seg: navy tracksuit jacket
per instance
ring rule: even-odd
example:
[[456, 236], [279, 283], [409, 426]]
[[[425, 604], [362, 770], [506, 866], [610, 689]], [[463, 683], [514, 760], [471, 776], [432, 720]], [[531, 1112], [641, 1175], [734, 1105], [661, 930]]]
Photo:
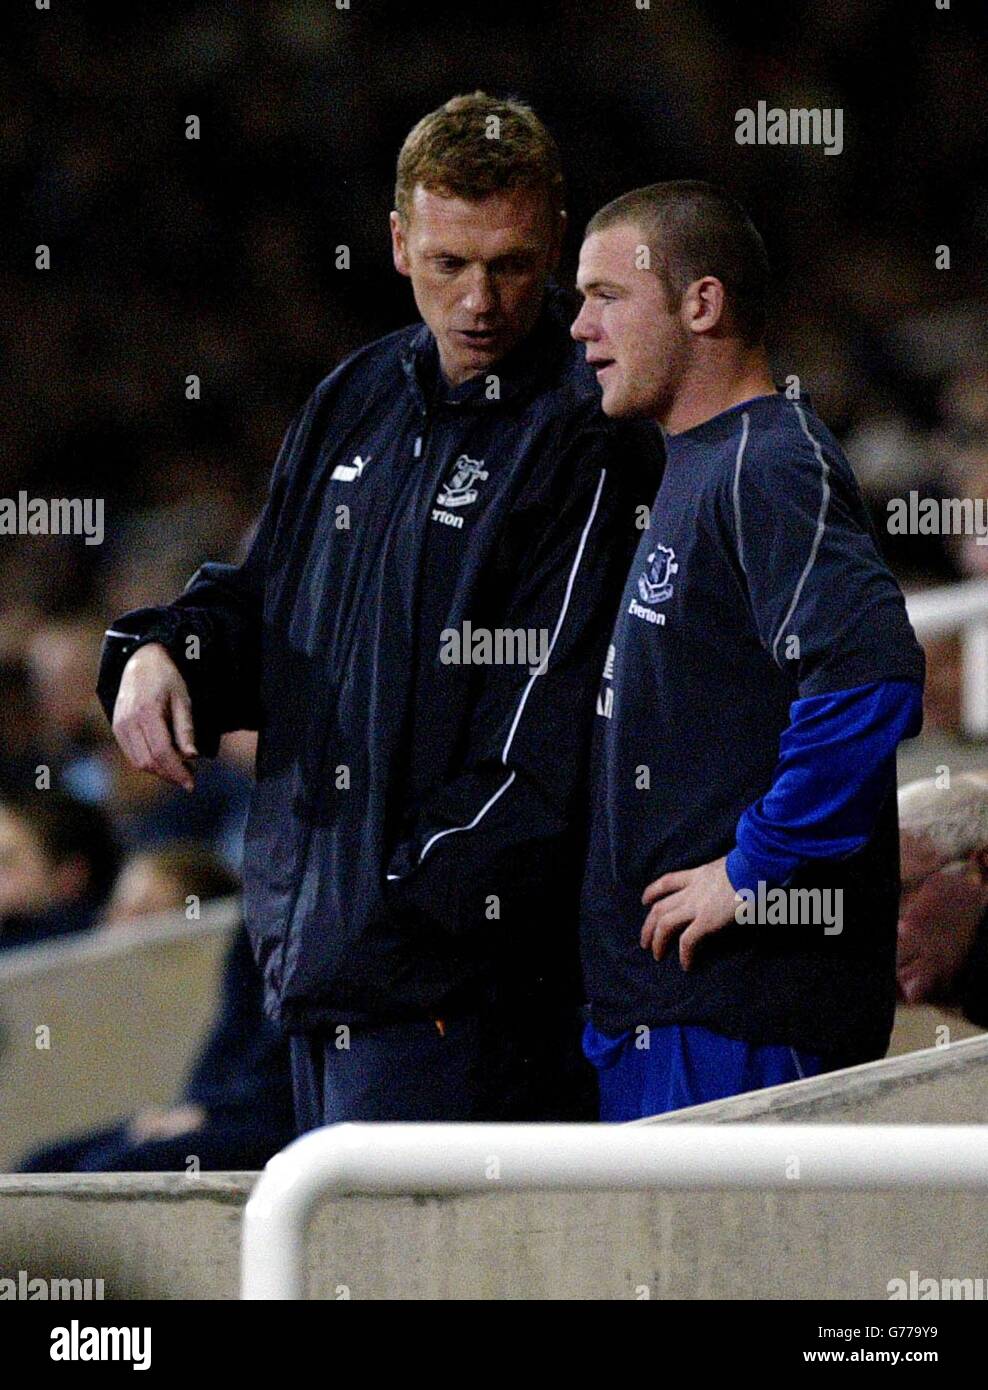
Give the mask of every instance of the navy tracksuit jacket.
[[[552, 290], [533, 334], [493, 371], [451, 390], [440, 377], [434, 338], [423, 325], [401, 330], [357, 352], [322, 381], [288, 431], [250, 552], [242, 565], [204, 564], [174, 604], [134, 612], [114, 622], [105, 643], [98, 691], [109, 718], [125, 660], [142, 641], [164, 642], [189, 683], [200, 753], [213, 754], [221, 731], [258, 728], [257, 776], [245, 841], [245, 912], [271, 1016], [291, 1032], [318, 1032], [342, 1023], [382, 1023], [469, 1011], [480, 996], [578, 999], [576, 921], [587, 808], [587, 761], [597, 681], [624, 580], [659, 480], [662, 440], [650, 426], [616, 426], [600, 414], [597, 384], [568, 333], [570, 307]], [[528, 664], [448, 664], [439, 658], [445, 633], [468, 622], [476, 629], [544, 632], [550, 648], [544, 671], [535, 675]]]

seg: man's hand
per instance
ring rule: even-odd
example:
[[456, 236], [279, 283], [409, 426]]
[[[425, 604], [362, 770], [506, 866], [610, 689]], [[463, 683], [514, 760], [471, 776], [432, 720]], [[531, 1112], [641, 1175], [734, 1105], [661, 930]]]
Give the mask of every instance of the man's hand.
[[682, 931], [679, 941], [679, 959], [684, 970], [690, 970], [698, 941], [735, 919], [737, 895], [726, 873], [726, 857], [697, 868], [666, 874], [646, 888], [641, 901], [650, 909], [642, 928], [639, 945], [644, 949], [651, 949], [656, 961], [661, 960], [676, 933]]
[[189, 692], [182, 676], [162, 644], [150, 643], [136, 650], [124, 668], [114, 709], [113, 732], [128, 762], [136, 769], [150, 772], [190, 792], [194, 789], [194, 778], [186, 762], [197, 756]]
[[132, 1143], [142, 1143], [151, 1140], [166, 1140], [197, 1131], [203, 1127], [207, 1117], [206, 1111], [198, 1104], [189, 1103], [168, 1107], [151, 1107], [135, 1116], [128, 1125], [128, 1137]]

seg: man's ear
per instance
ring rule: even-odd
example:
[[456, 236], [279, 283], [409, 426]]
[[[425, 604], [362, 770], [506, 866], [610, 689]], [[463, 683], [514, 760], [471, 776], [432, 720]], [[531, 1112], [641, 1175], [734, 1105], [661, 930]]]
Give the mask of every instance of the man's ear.
[[395, 209], [390, 212], [390, 224], [393, 260], [395, 268], [400, 274], [407, 276], [411, 274], [404, 229], [399, 214]]
[[680, 317], [686, 331], [698, 335], [712, 332], [717, 329], [725, 327], [725, 294], [722, 282], [714, 276], [704, 276], [689, 285], [683, 294], [680, 307]]

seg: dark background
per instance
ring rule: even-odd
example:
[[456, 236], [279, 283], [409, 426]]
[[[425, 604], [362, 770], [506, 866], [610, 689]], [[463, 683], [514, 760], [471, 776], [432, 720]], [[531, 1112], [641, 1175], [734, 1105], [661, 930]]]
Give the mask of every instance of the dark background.
[[[105, 5], [55, 0], [49, 12], [20, 0], [0, 60], [4, 109], [0, 153], [5, 208], [1, 495], [104, 497], [108, 539], [99, 547], [68, 538], [0, 537], [0, 656], [21, 654], [31, 632], [53, 616], [77, 618], [97, 633], [120, 610], [173, 596], [200, 559], [232, 556], [260, 503], [283, 429], [318, 380], [353, 348], [415, 316], [409, 286], [392, 271], [387, 227], [397, 149], [412, 123], [454, 93], [477, 89], [529, 99], [558, 137], [567, 173], [571, 222], [562, 279], [572, 280], [582, 224], [603, 201], [636, 184], [677, 176], [712, 177], [741, 197], [762, 229], [777, 270], [779, 296], [771, 343], [779, 376], [795, 371], [822, 417], [842, 436], [873, 505], [913, 485], [952, 492], [988, 489], [988, 385], [984, 258], [987, 217], [984, 7], [956, 0], [943, 12], [930, 0], [770, 0], [745, 6], [720, 0], [583, 0], [579, 3], [467, 4], [315, 0]], [[734, 113], [757, 104], [843, 108], [845, 150], [835, 158], [819, 147], [738, 146]], [[924, 538], [890, 552], [901, 573], [932, 577], [979, 571], [988, 549], [951, 552]], [[202, 400], [185, 400], [185, 376], [201, 377]], [[52, 269], [35, 269], [35, 246], [50, 245]], [[950, 246], [951, 269], [935, 270], [935, 246]], [[335, 247], [350, 247], [351, 269], [335, 269]], [[185, 139], [187, 115], [201, 118], [201, 139]]]

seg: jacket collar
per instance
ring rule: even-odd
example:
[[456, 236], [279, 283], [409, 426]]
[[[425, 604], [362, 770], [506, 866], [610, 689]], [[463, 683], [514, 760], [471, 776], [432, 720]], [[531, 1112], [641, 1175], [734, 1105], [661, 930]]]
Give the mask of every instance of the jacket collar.
[[[407, 340], [401, 352], [402, 368], [422, 407], [440, 405], [455, 408], [488, 408], [532, 393], [546, 372], [557, 365], [562, 354], [569, 347], [568, 328], [571, 306], [564, 291], [551, 283], [547, 289], [540, 315], [528, 336], [487, 372], [483, 372], [456, 387], [449, 386], [441, 376], [435, 337], [424, 323]], [[487, 377], [495, 373], [499, 380], [499, 396], [491, 400], [487, 390]]]

